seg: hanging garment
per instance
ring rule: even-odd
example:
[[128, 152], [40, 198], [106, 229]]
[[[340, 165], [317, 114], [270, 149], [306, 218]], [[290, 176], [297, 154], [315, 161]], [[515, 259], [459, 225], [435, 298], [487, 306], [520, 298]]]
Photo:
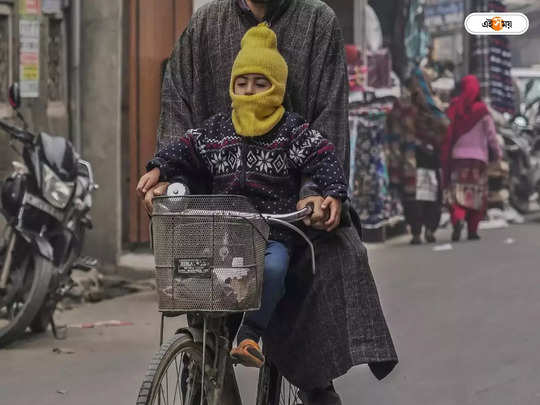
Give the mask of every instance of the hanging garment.
[[383, 145], [385, 130], [385, 114], [379, 114], [364, 118], [359, 118], [356, 122], [356, 143], [354, 147], [354, 176], [351, 180], [351, 204], [358, 213], [363, 226], [370, 228], [382, 226], [389, 217], [389, 210], [391, 203], [388, 187], [389, 183], [388, 174], [383, 151]]
[[[501, 113], [506, 112], [511, 114], [515, 114], [514, 91], [511, 74], [512, 58], [509, 42], [509, 38], [505, 36], [491, 35], [487, 36], [471, 36], [471, 46], [470, 69], [471, 73], [477, 76], [480, 83], [482, 97], [495, 109]], [[476, 12], [505, 12], [506, 8], [502, 2], [497, 0], [473, 0], [472, 9]]]

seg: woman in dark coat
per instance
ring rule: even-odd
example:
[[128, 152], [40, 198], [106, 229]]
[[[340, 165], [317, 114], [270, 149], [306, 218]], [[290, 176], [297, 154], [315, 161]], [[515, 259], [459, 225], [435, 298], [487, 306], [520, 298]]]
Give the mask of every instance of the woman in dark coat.
[[[285, 105], [286, 109], [300, 114], [335, 145], [337, 156], [349, 172], [348, 87], [342, 35], [334, 12], [320, 0], [276, 0], [272, 1], [228, 0], [215, 0], [197, 10], [173, 51], [164, 77], [161, 100], [161, 115], [158, 136], [158, 149], [183, 135], [187, 129], [197, 127], [213, 114], [230, 111], [229, 80], [234, 59], [240, 49], [240, 41], [246, 31], [264, 19], [269, 22], [278, 39], [278, 48], [290, 67]], [[331, 387], [332, 380], [344, 374], [355, 365], [367, 363], [378, 378], [386, 376], [397, 363], [397, 356], [384, 318], [364, 247], [361, 242], [358, 228], [343, 225], [333, 233], [312, 230], [312, 236], [316, 248], [318, 272], [314, 277], [310, 276], [309, 254], [303, 245], [296, 249], [299, 253], [292, 261], [286, 295], [279, 305], [263, 339], [265, 351], [287, 379], [307, 393], [311, 404], [340, 404], [339, 398]], [[300, 207], [312, 199], [320, 213], [321, 197], [313, 197], [317, 190], [310, 189], [304, 196], [313, 196], [300, 201]], [[146, 201], [163, 192], [163, 184], [147, 193]]]
[[416, 245], [421, 243], [421, 236], [422, 228], [425, 229], [424, 238], [427, 243], [436, 243], [435, 233], [439, 225], [441, 214], [442, 193], [440, 178], [440, 145], [446, 133], [446, 121], [444, 115], [436, 106], [424, 75], [419, 67], [413, 71], [409, 86], [411, 93], [411, 105], [401, 114], [401, 120], [405, 129], [402, 135], [403, 177], [401, 190], [405, 216], [413, 237], [410, 244]]

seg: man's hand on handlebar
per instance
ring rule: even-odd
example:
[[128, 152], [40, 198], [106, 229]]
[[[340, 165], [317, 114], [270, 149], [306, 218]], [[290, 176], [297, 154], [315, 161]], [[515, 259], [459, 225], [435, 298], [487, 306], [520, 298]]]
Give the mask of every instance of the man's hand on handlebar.
[[325, 211], [329, 209], [330, 213], [330, 217], [324, 223], [327, 232], [331, 232], [339, 226], [341, 219], [342, 201], [334, 197], [329, 196], [325, 198], [321, 208], [325, 210]]
[[320, 196], [311, 196], [301, 200], [297, 204], [297, 209], [300, 210], [306, 207], [308, 203], [313, 203], [314, 207], [313, 214], [303, 220], [305, 225], [313, 227], [314, 229], [323, 230], [330, 232], [339, 226], [341, 218], [341, 211], [342, 205], [341, 201], [332, 197], [328, 197], [325, 199]]

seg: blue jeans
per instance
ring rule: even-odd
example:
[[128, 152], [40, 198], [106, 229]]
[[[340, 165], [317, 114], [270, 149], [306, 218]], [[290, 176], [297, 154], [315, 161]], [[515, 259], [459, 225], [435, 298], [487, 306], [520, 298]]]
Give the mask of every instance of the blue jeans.
[[275, 241], [269, 241], [266, 249], [263, 288], [261, 306], [259, 310], [246, 313], [243, 324], [240, 329], [238, 335], [238, 342], [248, 338], [258, 341], [258, 340], [268, 325], [275, 309], [285, 292], [285, 281], [289, 265], [289, 261], [290, 257], [288, 249], [283, 243]]

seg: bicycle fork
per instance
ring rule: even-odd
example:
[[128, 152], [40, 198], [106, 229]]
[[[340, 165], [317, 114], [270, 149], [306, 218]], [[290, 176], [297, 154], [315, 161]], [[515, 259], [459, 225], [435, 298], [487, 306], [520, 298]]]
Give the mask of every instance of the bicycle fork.
[[[218, 325], [215, 325], [216, 320], [205, 317], [205, 327], [208, 321], [218, 328], [211, 328], [211, 332], [206, 331], [203, 335], [203, 358], [205, 358], [205, 352], [212, 346], [214, 350], [214, 355], [212, 364], [205, 364], [204, 377], [208, 383], [209, 392], [207, 393], [208, 405], [240, 405], [242, 404], [229, 352], [231, 347], [229, 338], [225, 337], [226, 333], [217, 333], [217, 331], [225, 331], [224, 318], [217, 320]], [[208, 328], [203, 327], [203, 331]], [[210, 338], [212, 342], [207, 342]]]
[[[197, 343], [201, 344], [204, 368], [197, 373], [196, 384], [201, 384], [199, 389], [206, 394], [207, 405], [242, 405], [241, 399], [234, 371], [230, 357], [230, 341], [226, 327], [225, 318], [214, 318], [203, 316], [203, 325], [197, 324], [197, 326], [191, 325], [187, 328], [179, 329], [175, 333], [186, 333], [192, 336], [193, 340]], [[163, 333], [165, 316], [162, 314], [161, 322], [160, 341], [160, 346], [163, 342]], [[207, 358], [212, 358], [212, 362], [208, 362]], [[190, 390], [196, 389], [192, 385]], [[211, 350], [213, 356], [208, 352]]]

